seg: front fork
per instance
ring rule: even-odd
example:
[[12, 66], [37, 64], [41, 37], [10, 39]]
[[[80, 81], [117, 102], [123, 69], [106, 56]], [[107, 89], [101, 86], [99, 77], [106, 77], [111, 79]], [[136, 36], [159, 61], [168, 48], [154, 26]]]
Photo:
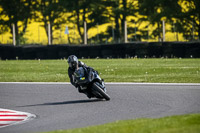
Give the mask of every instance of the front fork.
[[101, 83], [97, 82], [96, 82], [98, 86], [104, 90], [104, 92], [107, 92], [107, 89], [106, 89], [104, 81], [102, 79]]

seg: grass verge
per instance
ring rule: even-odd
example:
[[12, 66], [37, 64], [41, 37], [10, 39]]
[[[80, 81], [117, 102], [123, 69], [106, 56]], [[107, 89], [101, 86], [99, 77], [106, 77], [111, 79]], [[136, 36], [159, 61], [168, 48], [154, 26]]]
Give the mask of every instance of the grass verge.
[[46, 133], [199, 133], [200, 131], [200, 114], [189, 114], [187, 115], [173, 116], [155, 119], [151, 119], [149, 118], [132, 120], [116, 121], [117, 122], [102, 125], [76, 129], [68, 130], [63, 130], [48, 132]]
[[[101, 77], [105, 79], [106, 82], [149, 82], [172, 83], [200, 83], [200, 59], [84, 59], [83, 62], [90, 66], [99, 71]], [[68, 77], [67, 72], [68, 65], [66, 60], [8, 60], [4, 61], [0, 60], [0, 82], [70, 82]]]

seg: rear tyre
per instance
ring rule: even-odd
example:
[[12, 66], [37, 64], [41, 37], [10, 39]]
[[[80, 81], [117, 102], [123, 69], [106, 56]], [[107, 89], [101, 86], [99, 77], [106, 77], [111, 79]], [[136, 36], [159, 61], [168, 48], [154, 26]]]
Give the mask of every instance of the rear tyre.
[[103, 96], [107, 101], [110, 100], [110, 96], [104, 92], [102, 88], [99, 86], [98, 86], [96, 82], [93, 84], [93, 88]]

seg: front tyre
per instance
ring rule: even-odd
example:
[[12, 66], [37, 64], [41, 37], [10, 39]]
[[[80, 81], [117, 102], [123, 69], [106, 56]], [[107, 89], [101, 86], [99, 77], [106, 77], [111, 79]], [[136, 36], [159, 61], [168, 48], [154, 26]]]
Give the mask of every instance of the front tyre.
[[96, 82], [93, 84], [93, 87], [96, 91], [102, 95], [102, 97], [104, 97], [107, 101], [110, 100], [110, 96], [103, 91], [103, 89], [99, 86], [98, 85]]

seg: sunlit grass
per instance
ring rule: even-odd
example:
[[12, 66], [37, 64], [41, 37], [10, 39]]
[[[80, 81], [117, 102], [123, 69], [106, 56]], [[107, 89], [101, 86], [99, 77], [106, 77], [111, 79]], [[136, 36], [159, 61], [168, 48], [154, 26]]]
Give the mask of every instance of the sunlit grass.
[[[106, 82], [145, 82], [178, 83], [200, 83], [200, 59], [82, 59], [81, 61], [85, 62], [89, 66], [90, 66], [99, 71], [101, 77], [105, 79]], [[0, 81], [3, 82], [69, 82], [68, 73], [68, 65], [66, 60], [9, 60], [5, 61], [0, 61]]]
[[177, 82], [175, 83], [182, 82], [193, 82], [200, 83], [200, 59], [108, 59], [110, 60], [105, 59], [103, 60], [82, 60], [87, 64], [92, 66], [100, 72], [103, 78], [104, 78], [109, 82], [167, 82], [172, 83]]
[[189, 115], [173, 116], [156, 119], [147, 119], [149, 118], [132, 120], [117, 121], [112, 123], [96, 126], [94, 126], [83, 128], [68, 130], [63, 130], [48, 132], [49, 133], [199, 133], [200, 131], [200, 114], [191, 114]]

